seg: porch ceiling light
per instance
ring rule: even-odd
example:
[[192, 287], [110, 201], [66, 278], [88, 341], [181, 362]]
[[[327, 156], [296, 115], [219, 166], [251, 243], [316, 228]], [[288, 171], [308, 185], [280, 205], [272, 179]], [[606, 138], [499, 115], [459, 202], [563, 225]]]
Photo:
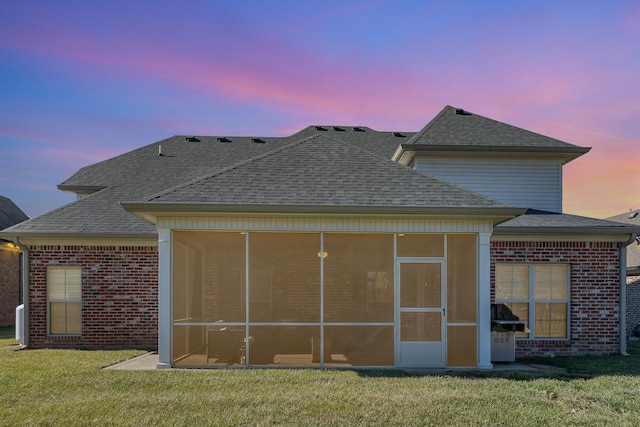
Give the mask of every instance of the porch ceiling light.
[[323, 259], [327, 258], [328, 254], [328, 252], [324, 251], [322, 252], [318, 252], [317, 255], [319, 258], [323, 258]]

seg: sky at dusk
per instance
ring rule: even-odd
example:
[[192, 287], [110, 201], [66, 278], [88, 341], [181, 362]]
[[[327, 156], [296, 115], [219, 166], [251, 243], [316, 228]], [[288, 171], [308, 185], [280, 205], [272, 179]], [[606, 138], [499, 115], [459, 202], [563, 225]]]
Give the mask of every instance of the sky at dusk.
[[242, 136], [286, 136], [312, 124], [367, 126], [380, 131], [418, 131], [447, 104], [577, 145], [591, 147], [591, 152], [564, 167], [564, 212], [602, 218], [640, 207], [640, 1], [400, 1], [396, 0], [320, 1], [44, 1], [3, 0], [0, 4], [0, 192], [33, 217], [75, 200], [55, 187], [80, 168], [176, 134]]

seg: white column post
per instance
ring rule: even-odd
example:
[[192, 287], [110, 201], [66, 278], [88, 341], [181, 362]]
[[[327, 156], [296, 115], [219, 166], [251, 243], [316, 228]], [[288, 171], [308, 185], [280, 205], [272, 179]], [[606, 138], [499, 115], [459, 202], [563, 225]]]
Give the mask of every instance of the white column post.
[[158, 348], [159, 362], [156, 368], [171, 368], [171, 329], [172, 325], [171, 316], [171, 273], [172, 269], [171, 260], [171, 229], [158, 229], [158, 256], [159, 260], [158, 271]]
[[490, 233], [479, 233], [478, 262], [478, 306], [477, 310], [478, 316], [477, 322], [478, 328], [478, 368], [483, 369], [492, 369], [491, 356], [491, 297], [490, 274]]

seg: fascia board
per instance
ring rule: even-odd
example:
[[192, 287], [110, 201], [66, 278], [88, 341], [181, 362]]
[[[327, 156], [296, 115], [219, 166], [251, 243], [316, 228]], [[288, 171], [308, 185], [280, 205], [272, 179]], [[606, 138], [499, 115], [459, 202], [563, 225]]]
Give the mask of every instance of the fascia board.
[[607, 230], [602, 229], [599, 233], [592, 228], [588, 229], [573, 229], [569, 231], [565, 228], [564, 230], [552, 232], [547, 231], [533, 232], [531, 230], [519, 232], [512, 230], [506, 232], [494, 231], [491, 237], [491, 241], [529, 241], [533, 242], [552, 241], [558, 241], [571, 242], [580, 241], [603, 242], [626, 242], [633, 233], [628, 232], [624, 233], [614, 233], [611, 229]]
[[397, 148], [392, 158], [395, 161], [407, 165], [420, 153], [427, 153], [431, 156], [444, 157], [464, 157], [469, 155], [469, 153], [473, 153], [474, 157], [483, 156], [487, 157], [520, 158], [524, 156], [530, 160], [532, 154], [541, 159], [554, 159], [562, 161], [565, 164], [590, 151], [591, 147], [540, 147], [518, 146], [497, 146], [449, 145], [417, 144], [403, 144]]

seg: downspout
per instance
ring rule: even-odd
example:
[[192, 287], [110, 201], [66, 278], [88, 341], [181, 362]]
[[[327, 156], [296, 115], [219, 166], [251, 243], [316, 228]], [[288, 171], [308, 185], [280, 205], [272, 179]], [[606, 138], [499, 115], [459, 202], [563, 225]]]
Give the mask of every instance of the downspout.
[[630, 356], [627, 351], [626, 322], [626, 306], [627, 286], [626, 281], [627, 259], [627, 246], [636, 240], [636, 234], [632, 233], [627, 241], [622, 243], [619, 250], [620, 262], [619, 261], [620, 269], [620, 301], [619, 305], [620, 309], [619, 320], [619, 337], [620, 355], [625, 356]]
[[19, 237], [15, 237], [12, 242], [22, 251], [22, 270], [21, 274], [22, 296], [24, 308], [23, 315], [24, 316], [23, 323], [23, 338], [24, 342], [20, 349], [25, 349], [29, 347], [30, 336], [29, 307], [30, 292], [29, 291], [29, 278], [30, 274], [29, 261], [29, 249], [19, 241]]

